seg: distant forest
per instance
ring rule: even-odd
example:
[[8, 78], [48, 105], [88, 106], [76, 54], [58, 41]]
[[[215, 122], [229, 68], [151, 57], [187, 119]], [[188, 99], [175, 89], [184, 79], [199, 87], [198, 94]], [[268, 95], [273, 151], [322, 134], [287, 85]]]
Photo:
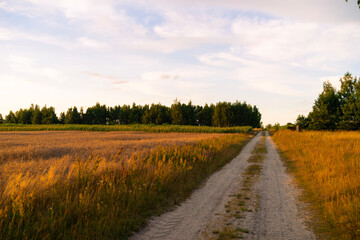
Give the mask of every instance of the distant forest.
[[185, 104], [175, 100], [171, 107], [166, 106], [159, 104], [144, 105], [144, 106], [133, 104], [132, 106], [128, 105], [108, 107], [99, 103], [92, 107], [87, 108], [85, 112], [83, 108], [71, 107], [65, 112], [60, 113], [59, 117], [56, 115], [54, 107], [41, 107], [32, 104], [29, 109], [21, 109], [15, 112], [11, 111], [3, 118], [0, 113], [0, 123], [38, 124], [97, 124], [101, 125], [108, 124], [153, 124], [158, 125], [167, 124], [222, 127], [243, 126], [261, 127], [261, 114], [256, 106], [252, 106], [244, 102], [237, 102], [233, 103], [227, 102], [219, 102], [216, 104], [205, 104], [205, 106], [194, 105], [190, 102]]
[[301, 128], [313, 130], [360, 130], [360, 78], [353, 77], [350, 73], [346, 73], [343, 78], [340, 79], [341, 85], [340, 89], [336, 90], [329, 81], [323, 83], [323, 90], [319, 95], [314, 104], [312, 110], [307, 116], [299, 115], [295, 124], [298, 124]]

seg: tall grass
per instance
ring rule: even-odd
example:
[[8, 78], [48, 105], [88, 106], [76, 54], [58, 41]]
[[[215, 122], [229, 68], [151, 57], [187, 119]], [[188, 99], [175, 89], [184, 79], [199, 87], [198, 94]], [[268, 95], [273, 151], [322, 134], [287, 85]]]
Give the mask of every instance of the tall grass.
[[334, 239], [360, 239], [360, 136], [360, 132], [297, 132], [286, 130], [280, 130], [274, 134], [273, 138], [287, 159], [294, 171], [295, 175], [305, 190], [311, 197], [313, 204], [320, 210], [323, 220], [329, 224], [333, 230], [335, 235]]
[[174, 125], [148, 125], [142, 124], [120, 125], [85, 125], [69, 124], [61, 125], [63, 124], [41, 125], [36, 125], [14, 124], [0, 124], [0, 131], [47, 131], [45, 130], [60, 131], [70, 130], [77, 131], [132, 131], [155, 132], [182, 132], [205, 133], [245, 133], [251, 131], [252, 127], [247, 126], [239, 127], [220, 127], [198, 126]]
[[[136, 150], [133, 155], [127, 159], [121, 159], [122, 152], [106, 157], [91, 156], [84, 159], [77, 157], [76, 161], [57, 159], [52, 166], [41, 172], [37, 171], [32, 172], [32, 167], [27, 167], [28, 161], [18, 160], [17, 168], [7, 168], [13, 163], [8, 160], [3, 163], [2, 170], [8, 173], [0, 178], [0, 239], [126, 239], [132, 232], [137, 230], [146, 223], [146, 219], [150, 216], [162, 212], [174, 203], [178, 203], [184, 199], [208, 176], [238, 154], [242, 146], [249, 137], [244, 134], [222, 134], [215, 137], [183, 144], [161, 145], [150, 149], [147, 154], [137, 154]], [[14, 171], [23, 167], [24, 171]]]

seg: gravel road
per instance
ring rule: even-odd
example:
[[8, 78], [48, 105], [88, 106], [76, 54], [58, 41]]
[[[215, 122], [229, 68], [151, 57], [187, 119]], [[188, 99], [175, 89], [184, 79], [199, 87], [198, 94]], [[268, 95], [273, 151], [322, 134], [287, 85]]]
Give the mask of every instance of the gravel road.
[[[183, 240], [202, 239], [201, 232], [214, 217], [224, 209], [224, 205], [230, 200], [230, 195], [240, 188], [242, 177], [242, 172], [250, 164], [246, 161], [250, 156], [255, 146], [261, 137], [260, 132], [245, 146], [240, 154], [220, 170], [211, 176], [206, 182], [203, 187], [195, 191], [189, 199], [172, 211], [163, 214], [150, 220], [146, 228], [132, 236], [130, 239], [135, 240], [159, 240], [163, 239], [172, 240]], [[297, 191], [286, 172], [274, 143], [266, 132], [266, 145], [268, 152], [265, 159], [262, 173], [258, 182], [256, 191], [259, 191], [259, 207], [258, 211], [251, 213], [244, 219], [245, 225], [250, 232], [247, 236], [248, 239], [315, 239], [313, 233], [305, 227], [302, 219], [304, 216], [299, 214], [296, 204]]]
[[250, 229], [251, 233], [248, 237], [248, 239], [275, 239], [279, 240], [283, 239], [300, 240], [307, 240], [316, 239], [313, 233], [304, 223], [305, 213], [298, 208], [297, 202], [297, 198], [299, 195], [299, 191], [295, 186], [292, 178], [287, 174], [276, 148], [275, 144], [267, 132], [266, 133], [266, 145], [268, 153], [264, 162], [262, 174], [257, 185], [259, 194], [260, 195], [259, 210], [251, 214], [244, 221], [247, 228]]

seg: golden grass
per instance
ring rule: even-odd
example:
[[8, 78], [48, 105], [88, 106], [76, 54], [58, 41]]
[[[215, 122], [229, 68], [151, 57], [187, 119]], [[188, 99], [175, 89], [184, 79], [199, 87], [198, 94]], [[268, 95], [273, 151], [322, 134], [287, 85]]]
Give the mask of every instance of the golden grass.
[[0, 132], [0, 139], [0, 231], [0, 239], [126, 239], [132, 231], [136, 230], [144, 224], [147, 217], [162, 211], [168, 206], [184, 199], [209, 175], [239, 153], [241, 147], [248, 138], [246, 134], [147, 133], [128, 132]]
[[314, 205], [321, 211], [323, 220], [329, 224], [334, 231], [336, 239], [360, 239], [360, 197], [359, 193], [360, 189], [360, 132], [298, 132], [286, 130], [280, 130], [274, 134], [273, 138], [288, 161], [298, 180], [305, 190], [312, 198]]

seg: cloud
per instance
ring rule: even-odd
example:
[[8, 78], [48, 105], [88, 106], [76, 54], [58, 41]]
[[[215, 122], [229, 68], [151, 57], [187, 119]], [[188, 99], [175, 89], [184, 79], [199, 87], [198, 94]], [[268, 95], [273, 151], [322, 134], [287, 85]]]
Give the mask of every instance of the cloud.
[[41, 43], [48, 45], [56, 46], [61, 47], [67, 49], [74, 49], [74, 44], [69, 42], [65, 40], [64, 39], [60, 40], [57, 38], [50, 35], [44, 34], [34, 34], [9, 28], [1, 27], [0, 25], [0, 41], [6, 41], [10, 42], [11, 41], [24, 40], [32, 42], [36, 42]]
[[112, 84], [116, 85], [125, 84], [123, 83], [127, 83], [130, 81], [126, 80], [120, 80], [112, 82]]
[[82, 38], [78, 38], [79, 43], [84, 46], [87, 47], [96, 49], [100, 49], [106, 47], [107, 45], [106, 43], [100, 42], [93, 39], [90, 39], [86, 37], [80, 37]]
[[47, 85], [64, 83], [64, 81], [68, 78], [62, 71], [51, 66], [41, 66], [36, 59], [21, 55], [10, 55], [4, 59], [6, 59], [5, 63], [7, 68], [7, 73], [15, 77], [14, 79], [18, 79], [17, 82], [30, 81], [27, 79], [37, 79], [36, 82]]
[[120, 35], [124, 37], [130, 34], [133, 35], [143, 35], [147, 32], [146, 28], [139, 24], [118, 7], [118, 2], [111, 0], [107, 0], [99, 1], [95, 0], [59, 1], [35, 0], [26, 0], [24, 1], [16, 0], [2, 2], [0, 9], [10, 12], [14, 12], [21, 13], [29, 17], [36, 18], [44, 18], [56, 16], [61, 16], [68, 20], [70, 24], [74, 24], [78, 29], [83, 31], [85, 29], [89, 32], [94, 34], [99, 33], [109, 35]]
[[251, 63], [251, 61], [235, 55], [231, 53], [224, 52], [221, 52], [217, 53], [211, 53], [198, 56], [198, 60], [202, 63], [213, 66], [222, 67], [233, 67], [235, 63], [236, 66], [242, 65], [246, 65], [250, 63]]
[[355, 0], [347, 3], [345, 1], [333, 0], [319, 0], [315, 1], [311, 0], [305, 0], [301, 1], [291, 0], [286, 1], [280, 0], [274, 0], [270, 1], [264, 0], [225, 0], [200, 0], [196, 1], [188, 0], [174, 0], [170, 1], [164, 0], [154, 0], [150, 1], [136, 0], [132, 0], [132, 2], [148, 7], [156, 9], [163, 9], [188, 10], [199, 9], [202, 11], [210, 9], [218, 11], [236, 11], [264, 13], [271, 16], [278, 16], [284, 18], [295, 19], [312, 22], [340, 23], [340, 25], [345, 22], [358, 22], [360, 19], [359, 10]]
[[85, 75], [96, 78], [109, 80], [113, 80], [117, 81], [117, 78], [110, 76], [106, 76], [98, 73], [87, 71], [86, 71], [81, 72]]

